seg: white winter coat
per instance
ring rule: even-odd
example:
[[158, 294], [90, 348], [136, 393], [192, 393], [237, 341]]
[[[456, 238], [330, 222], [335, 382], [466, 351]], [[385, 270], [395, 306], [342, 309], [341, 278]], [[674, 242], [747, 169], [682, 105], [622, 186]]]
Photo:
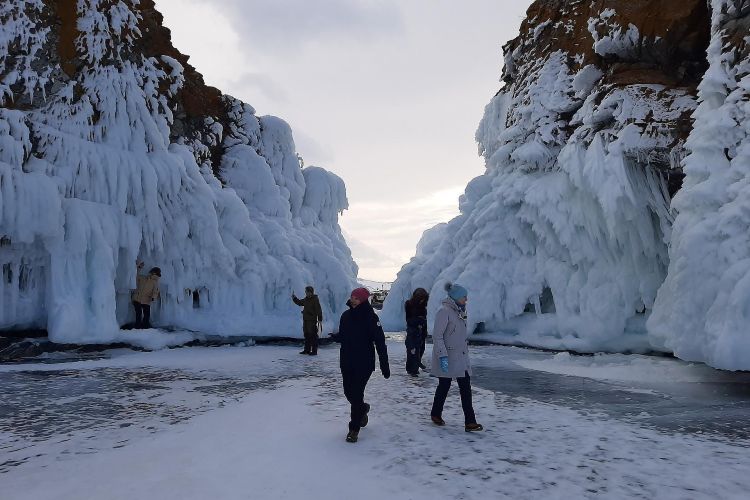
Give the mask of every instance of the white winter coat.
[[[466, 322], [462, 316], [459, 308], [452, 299], [446, 298], [442, 303], [442, 307], [438, 310], [432, 331], [433, 341], [433, 347], [431, 373], [436, 377], [455, 378], [464, 377], [467, 371], [471, 376], [468, 345], [468, 334]], [[442, 372], [439, 357], [448, 356], [448, 373]]]

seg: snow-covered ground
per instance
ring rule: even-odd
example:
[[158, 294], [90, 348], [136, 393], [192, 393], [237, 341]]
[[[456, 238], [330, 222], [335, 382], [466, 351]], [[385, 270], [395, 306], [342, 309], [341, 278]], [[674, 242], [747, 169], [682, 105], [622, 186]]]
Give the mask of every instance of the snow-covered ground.
[[[548, 396], [577, 383], [580, 404], [603, 382], [547, 373], [562, 366], [597, 365], [602, 369], [621, 382], [609, 386], [608, 394], [628, 394], [647, 409], [650, 402], [664, 397], [634, 392], [650, 381], [638, 379], [638, 385], [623, 381], [629, 359], [633, 372], [647, 372], [664, 386], [679, 387], [690, 372], [690, 382], [727, 381], [728, 376], [704, 367], [669, 359], [641, 357], [571, 357], [504, 347], [472, 347], [476, 368], [474, 397], [477, 414], [487, 431], [479, 434], [464, 433], [457, 391], [452, 389], [444, 416], [449, 425], [440, 429], [429, 424], [429, 408], [436, 381], [426, 375], [413, 380], [403, 372], [403, 347], [397, 338], [389, 341], [393, 375], [389, 381], [374, 373], [366, 395], [372, 407], [370, 422], [355, 445], [344, 442], [348, 408], [340, 388], [336, 347], [325, 347], [318, 358], [298, 356], [296, 346], [187, 348], [145, 353], [113, 350], [111, 359], [60, 364], [0, 366], [0, 387], [7, 396], [0, 418], [0, 471], [4, 497], [16, 499], [147, 498], [172, 499], [399, 498], [744, 498], [750, 484], [746, 473], [750, 441], [725, 434], [678, 431], [607, 411], [608, 402], [589, 408], [557, 402]], [[537, 375], [547, 382], [543, 392], [533, 386]], [[733, 379], [734, 385], [748, 384], [742, 377]]]

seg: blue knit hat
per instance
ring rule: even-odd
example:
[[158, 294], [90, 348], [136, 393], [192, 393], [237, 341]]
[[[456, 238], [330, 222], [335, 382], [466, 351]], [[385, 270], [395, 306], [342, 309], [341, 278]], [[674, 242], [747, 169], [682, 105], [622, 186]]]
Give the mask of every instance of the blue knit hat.
[[448, 293], [449, 297], [455, 301], [457, 301], [463, 298], [468, 296], [468, 292], [466, 288], [458, 284], [446, 283], [445, 288]]

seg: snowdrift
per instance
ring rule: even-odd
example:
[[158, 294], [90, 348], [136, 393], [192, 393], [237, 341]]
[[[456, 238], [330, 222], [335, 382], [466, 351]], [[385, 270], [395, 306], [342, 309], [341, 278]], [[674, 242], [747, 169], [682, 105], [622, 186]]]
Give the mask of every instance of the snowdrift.
[[301, 168], [289, 125], [276, 117], [258, 117], [251, 106], [204, 85], [202, 79], [172, 45], [151, 0], [54, 2], [11, 0], [0, 5], [0, 259], [3, 271], [0, 307], [0, 329], [47, 328], [53, 342], [100, 343], [116, 339], [121, 325], [131, 320], [130, 293], [135, 286], [135, 260], [162, 268], [161, 297], [152, 310], [154, 323], [222, 335], [249, 334], [300, 336], [299, 309], [289, 299], [293, 290], [302, 295], [304, 285], [316, 285], [329, 329], [355, 283], [357, 269], [338, 225], [338, 214], [348, 206], [343, 180], [318, 167]]

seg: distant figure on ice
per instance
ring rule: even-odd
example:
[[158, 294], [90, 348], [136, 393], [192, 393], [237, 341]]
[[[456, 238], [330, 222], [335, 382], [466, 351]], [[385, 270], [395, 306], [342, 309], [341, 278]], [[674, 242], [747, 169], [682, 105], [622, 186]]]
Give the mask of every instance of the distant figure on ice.
[[375, 368], [375, 353], [377, 349], [381, 372], [387, 380], [390, 376], [390, 371], [384, 333], [377, 316], [368, 300], [370, 293], [366, 288], [358, 288], [352, 291], [350, 299], [351, 308], [342, 314], [339, 327], [340, 349], [340, 366], [343, 382], [344, 393], [351, 406], [351, 417], [346, 441], [352, 443], [357, 441], [360, 428], [367, 425], [370, 405], [364, 402], [365, 388]]
[[317, 355], [318, 347], [318, 331], [322, 329], [322, 320], [323, 322], [322, 310], [318, 296], [315, 294], [312, 286], [305, 286], [305, 297], [302, 299], [297, 298], [293, 292], [292, 299], [296, 305], [303, 307], [302, 314], [303, 321], [304, 349], [300, 354]]
[[413, 293], [412, 297], [405, 302], [405, 313], [407, 326], [405, 343], [407, 352], [406, 363], [406, 372], [413, 376], [418, 376], [420, 368], [424, 369], [426, 368], [422, 363], [422, 358], [425, 348], [427, 333], [427, 306], [429, 295], [427, 291], [423, 288], [417, 288]]
[[444, 299], [435, 319], [433, 333], [432, 374], [440, 379], [435, 394], [431, 414], [432, 422], [436, 425], [441, 426], [445, 425], [442, 415], [444, 404], [453, 378], [457, 378], [465, 420], [465, 432], [481, 431], [483, 427], [477, 423], [473, 408], [470, 380], [471, 370], [469, 359], [468, 334], [465, 316], [465, 310], [468, 292], [465, 288], [457, 284], [448, 283], [445, 288], [448, 293], [448, 298]]
[[159, 295], [159, 282], [161, 275], [161, 271], [159, 267], [153, 267], [147, 275], [140, 274], [145, 264], [137, 260], [136, 265], [137, 269], [136, 288], [132, 296], [132, 301], [135, 311], [135, 329], [147, 329], [151, 328], [150, 319], [150, 312], [151, 304]]

